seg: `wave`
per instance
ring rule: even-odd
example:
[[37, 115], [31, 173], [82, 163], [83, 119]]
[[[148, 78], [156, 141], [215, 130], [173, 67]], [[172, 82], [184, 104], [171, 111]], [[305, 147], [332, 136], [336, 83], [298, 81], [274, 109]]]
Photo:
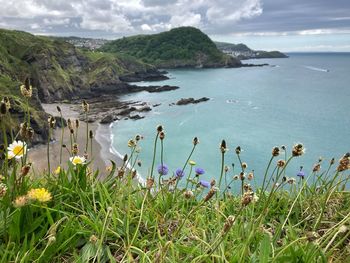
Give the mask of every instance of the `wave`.
[[227, 101], [226, 99], [226, 103], [230, 104], [233, 103], [237, 103], [240, 101], [232, 99], [228, 99]]
[[305, 68], [316, 71], [323, 72], [329, 72], [329, 69], [320, 68], [311, 66], [302, 66]]

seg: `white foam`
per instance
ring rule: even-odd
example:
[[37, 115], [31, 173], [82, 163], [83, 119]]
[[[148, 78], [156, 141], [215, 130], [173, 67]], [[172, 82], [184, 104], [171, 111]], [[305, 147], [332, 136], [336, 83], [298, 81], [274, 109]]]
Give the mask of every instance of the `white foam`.
[[310, 66], [304, 66], [305, 68], [316, 71], [323, 72], [330, 72], [328, 71], [330, 70], [321, 68]]

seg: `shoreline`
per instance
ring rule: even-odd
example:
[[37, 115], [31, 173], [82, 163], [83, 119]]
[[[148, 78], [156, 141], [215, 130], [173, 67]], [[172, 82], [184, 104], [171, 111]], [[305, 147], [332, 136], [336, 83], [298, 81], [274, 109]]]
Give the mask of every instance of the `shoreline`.
[[[89, 144], [88, 155], [90, 155], [88, 161], [92, 160], [93, 168], [99, 170], [102, 176], [106, 173], [106, 168], [111, 165], [109, 160], [113, 160], [119, 167], [122, 163], [122, 159], [116, 154], [112, 153], [111, 129], [110, 124], [100, 124], [97, 120], [88, 124], [88, 129], [92, 131], [94, 135], [92, 142], [92, 153]], [[54, 172], [59, 165], [63, 168], [67, 168], [70, 156], [67, 149], [62, 149], [62, 159], [61, 166], [59, 161], [60, 157], [60, 143], [62, 131], [62, 128], [56, 126], [53, 132], [52, 139], [50, 146], [50, 158], [51, 172]], [[55, 117], [60, 115], [57, 110], [57, 105], [61, 108], [63, 116], [66, 120], [70, 118], [73, 122], [80, 117], [79, 108], [80, 105], [61, 103], [52, 103], [48, 104], [41, 104], [46, 113]], [[34, 174], [43, 170], [48, 170], [47, 153], [47, 144], [40, 145], [37, 145], [29, 150], [29, 159], [31, 163], [32, 161]], [[83, 121], [79, 121], [79, 125], [77, 143], [79, 147], [79, 151], [78, 155], [83, 156], [86, 139], [86, 123]], [[67, 126], [64, 130], [64, 136], [63, 143], [66, 144], [69, 149], [70, 147], [70, 134]]]

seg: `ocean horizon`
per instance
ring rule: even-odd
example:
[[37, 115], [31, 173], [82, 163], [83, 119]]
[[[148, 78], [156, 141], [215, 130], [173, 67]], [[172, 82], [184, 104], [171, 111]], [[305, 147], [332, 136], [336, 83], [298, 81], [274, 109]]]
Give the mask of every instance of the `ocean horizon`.
[[[241, 68], [201, 69], [176, 69], [168, 70], [169, 80], [154, 82], [140, 82], [136, 85], [176, 85], [181, 88], [172, 92], [154, 93], [142, 92], [122, 96], [120, 100], [144, 101], [151, 105], [162, 103], [140, 120], [121, 120], [114, 123], [111, 128], [113, 149], [121, 155], [131, 154], [126, 142], [138, 133], [144, 137], [140, 145], [142, 149], [138, 157], [143, 164], [138, 170], [142, 177], [147, 177], [151, 165], [154, 139], [156, 134], [156, 126], [160, 124], [164, 126], [166, 132], [164, 161], [169, 167], [170, 174], [183, 166], [192, 147], [192, 140], [195, 136], [199, 138], [200, 142], [192, 158], [198, 167], [205, 169], [206, 173], [201, 177], [208, 180], [219, 178], [221, 158], [219, 146], [222, 139], [226, 140], [229, 150], [225, 156], [225, 164], [231, 168], [227, 175], [228, 180], [240, 172], [239, 163], [234, 150], [239, 145], [243, 150], [241, 157], [248, 165], [247, 172], [254, 170], [256, 184], [261, 183], [273, 147], [285, 145], [287, 156], [290, 156], [292, 146], [296, 143], [303, 143], [306, 149], [305, 154], [293, 160], [286, 171], [286, 176], [295, 176], [301, 165], [307, 174], [311, 173], [314, 164], [318, 162], [319, 158], [323, 159], [322, 165], [325, 169], [333, 157], [338, 159], [349, 150], [350, 121], [347, 107], [350, 96], [348, 85], [350, 77], [347, 70], [350, 66], [350, 53], [318, 53], [289, 52], [289, 58], [248, 60], [243, 62], [257, 64], [268, 63], [270, 66]], [[180, 99], [190, 97], [196, 98], [209, 97], [210, 101], [182, 106], [170, 105]], [[156, 165], [160, 163], [159, 150], [158, 145]], [[283, 153], [275, 161], [286, 158]]]

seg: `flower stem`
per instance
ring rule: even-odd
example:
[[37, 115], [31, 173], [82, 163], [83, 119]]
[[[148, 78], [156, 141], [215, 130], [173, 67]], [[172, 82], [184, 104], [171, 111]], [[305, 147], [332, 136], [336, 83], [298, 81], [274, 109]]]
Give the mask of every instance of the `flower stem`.
[[156, 150], [157, 142], [159, 135], [159, 133], [156, 134], [158, 135], [156, 135], [154, 143], [153, 156], [152, 162], [151, 173], [150, 177], [153, 178], [154, 162], [155, 164]]
[[60, 156], [59, 163], [61, 166], [62, 160], [62, 153], [63, 149], [62, 149], [63, 147], [62, 146], [63, 144], [64, 132], [65, 127], [64, 126], [62, 112], [60, 112], [61, 122], [61, 134], [60, 149]]

